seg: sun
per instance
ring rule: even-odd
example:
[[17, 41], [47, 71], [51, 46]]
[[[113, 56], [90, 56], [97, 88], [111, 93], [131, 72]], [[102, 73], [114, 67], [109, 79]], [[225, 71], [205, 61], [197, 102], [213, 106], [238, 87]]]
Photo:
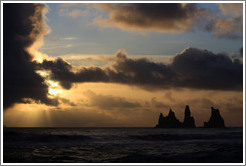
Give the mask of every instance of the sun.
[[36, 71], [36, 72], [45, 79], [45, 83], [49, 88], [48, 95], [49, 93], [50, 97], [53, 96], [57, 96], [57, 95], [62, 93], [61, 86], [60, 88], [59, 82], [58, 82], [51, 80], [50, 79], [50, 72], [45, 70], [40, 70]]
[[50, 73], [48, 71], [44, 70], [38, 70], [35, 72], [41, 76], [41, 77], [46, 78], [48, 77]]
[[48, 80], [47, 82], [46, 80], [48, 87], [49, 85], [49, 93], [48, 91], [49, 95], [54, 96], [58, 95], [59, 94], [63, 92], [61, 91], [63, 90], [59, 89], [59, 83], [54, 81]]
[[48, 93], [53, 96], [55, 96], [61, 93], [63, 91], [59, 89], [57, 89], [49, 88], [49, 92]]
[[53, 82], [55, 81], [48, 80], [47, 83], [49, 86], [49, 87], [53, 88], [57, 88], [58, 86], [58, 82]]

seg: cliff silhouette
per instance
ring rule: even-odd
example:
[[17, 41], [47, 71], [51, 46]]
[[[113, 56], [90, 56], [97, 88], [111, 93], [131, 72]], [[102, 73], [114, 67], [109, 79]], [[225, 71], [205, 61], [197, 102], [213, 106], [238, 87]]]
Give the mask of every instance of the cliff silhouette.
[[[187, 105], [185, 109], [184, 115], [184, 121], [182, 122], [179, 121], [176, 117], [174, 112], [170, 109], [168, 116], [164, 117], [162, 113], [160, 113], [158, 123], [156, 126], [158, 128], [196, 128], [194, 119], [191, 115], [191, 112], [189, 106]], [[204, 122], [204, 128], [223, 128], [225, 127], [224, 123], [224, 119], [222, 118], [220, 114], [219, 109], [214, 109], [212, 106], [211, 108], [211, 116], [208, 122]]]

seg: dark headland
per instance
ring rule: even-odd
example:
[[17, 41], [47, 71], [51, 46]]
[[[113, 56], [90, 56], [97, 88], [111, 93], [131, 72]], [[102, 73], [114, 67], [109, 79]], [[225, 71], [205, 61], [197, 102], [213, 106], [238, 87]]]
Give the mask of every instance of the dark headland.
[[[174, 112], [170, 109], [168, 116], [164, 117], [162, 113], [160, 113], [158, 124], [155, 126], [158, 128], [196, 128], [194, 119], [191, 115], [191, 112], [189, 107], [187, 104], [184, 114], [185, 114], [183, 122], [180, 122], [176, 117]], [[211, 115], [208, 121], [209, 122], [204, 122], [204, 128], [225, 128], [224, 120], [221, 116], [219, 110], [212, 107], [211, 108]]]

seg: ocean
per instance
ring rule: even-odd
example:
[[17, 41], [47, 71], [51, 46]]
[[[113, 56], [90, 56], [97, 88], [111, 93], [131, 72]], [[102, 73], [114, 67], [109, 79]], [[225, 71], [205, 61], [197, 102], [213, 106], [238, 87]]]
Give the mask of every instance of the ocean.
[[243, 128], [205, 129], [207, 128], [181, 129], [142, 128], [4, 128], [3, 135], [3, 162], [6, 163], [243, 163]]

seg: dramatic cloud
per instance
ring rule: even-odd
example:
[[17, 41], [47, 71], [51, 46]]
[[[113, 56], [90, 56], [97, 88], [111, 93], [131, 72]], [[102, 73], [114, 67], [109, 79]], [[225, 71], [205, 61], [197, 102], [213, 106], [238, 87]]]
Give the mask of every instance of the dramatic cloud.
[[191, 31], [195, 29], [204, 30], [211, 32], [216, 36], [219, 37], [233, 38], [242, 37], [243, 29], [243, 3], [219, 3], [219, 10], [213, 11], [200, 7], [196, 4], [163, 3], [159, 4], [137, 4], [95, 4], [94, 6], [108, 13], [109, 17], [97, 17], [94, 21], [94, 23], [100, 26], [109, 27], [117, 27], [123, 30], [149, 31], [168, 32], [184, 32]]
[[3, 102], [4, 108], [11, 106], [17, 102], [23, 102], [23, 99], [30, 98], [42, 103], [50, 105], [56, 105], [58, 102], [47, 97], [48, 91], [48, 86], [44, 84], [44, 79], [35, 72], [35, 67], [33, 62], [32, 64], [32, 55], [26, 50], [37, 42], [42, 39], [43, 35], [47, 34], [47, 28], [44, 22], [44, 15], [47, 10], [45, 5], [41, 4], [13, 4], [3, 3], [3, 35], [4, 33], [3, 42], [3, 85]]
[[[11, 4], [5, 3], [3, 6], [3, 32], [4, 36], [3, 41], [3, 86], [4, 108], [8, 108], [15, 103], [33, 101], [50, 105], [58, 105], [58, 100], [73, 106], [74, 104], [60, 98], [53, 99], [49, 97], [49, 88], [44, 78], [37, 74], [37, 70], [50, 70], [49, 79], [59, 82], [64, 89], [70, 89], [74, 83], [94, 82], [115, 83], [130, 85], [139, 87], [149, 90], [180, 88], [202, 89], [223, 90], [242, 90], [243, 84], [243, 64], [238, 60], [233, 60], [224, 54], [215, 54], [206, 50], [201, 50], [194, 48], [188, 48], [175, 56], [169, 64], [157, 63], [144, 58], [138, 59], [128, 58], [126, 53], [123, 50], [117, 51], [116, 56], [111, 59], [112, 65], [108, 67], [87, 67], [81, 66], [79, 70], [75, 71], [74, 66], [60, 58], [53, 60], [42, 60], [40, 63], [33, 61], [35, 50], [42, 41], [43, 37], [49, 32], [44, 21], [44, 15], [47, 10], [46, 6], [42, 4]], [[123, 25], [124, 28], [128, 27], [135, 29], [151, 29], [161, 31], [170, 31], [177, 32], [190, 30], [195, 20], [205, 11], [199, 8], [194, 4], [102, 4], [98, 6], [111, 13], [108, 21], [112, 22], [112, 25]], [[234, 12], [228, 7], [223, 6], [221, 9], [225, 15], [230, 15], [230, 18], [241, 18], [240, 12]], [[108, 100], [112, 100], [116, 105], [120, 103], [137, 107], [137, 103], [131, 103], [121, 98], [116, 99], [112, 99], [108, 96], [100, 96]], [[72, 40], [76, 38], [66, 38], [66, 40]], [[154, 98], [152, 102], [158, 104]]]
[[101, 26], [115, 26], [121, 29], [126, 30], [154, 30], [162, 32], [182, 32], [189, 31], [198, 18], [201, 19], [207, 12], [199, 7], [195, 4], [182, 4], [174, 3], [146, 4], [141, 4], [101, 4], [96, 6], [104, 10], [105, 11], [109, 12], [109, 18], [96, 18], [95, 23]]
[[132, 59], [127, 57], [126, 53], [122, 49], [116, 53], [115, 62], [112, 66], [103, 68], [95, 67], [82, 67], [78, 72], [72, 72], [72, 66], [68, 63], [60, 59], [53, 61], [44, 60], [44, 62], [40, 65], [40, 69], [51, 70], [51, 80], [59, 81], [63, 88], [70, 89], [73, 83], [84, 82], [107, 82], [118, 83], [137, 86], [150, 90], [159, 89], [182, 88], [202, 89], [223, 90], [242, 90], [243, 86], [243, 64], [237, 59], [233, 60], [228, 56], [224, 54], [215, 54], [206, 50], [202, 50], [194, 48], [188, 48], [176, 55], [169, 64], [158, 63], [152, 62], [147, 59], [142, 58], [140, 59]]
[[70, 70], [72, 70], [72, 66], [60, 58], [59, 58], [54, 61], [52, 61], [44, 60], [39, 69], [46, 69], [51, 70], [51, 79], [55, 80], [60, 82], [61, 86], [66, 89], [70, 89], [72, 85], [71, 86], [72, 83], [85, 82], [107, 82], [111, 81], [108, 79], [110, 79], [107, 73], [102, 69], [97, 67], [93, 67], [87, 68], [83, 67], [83, 69], [79, 72], [75, 73]]
[[243, 86], [243, 64], [237, 59], [233, 60], [228, 56], [224, 54], [215, 54], [206, 50], [201, 50], [193, 48], [188, 48], [181, 53], [174, 57], [173, 61], [171, 65], [176, 74], [177, 79], [175, 80], [174, 84], [181, 85], [187, 87], [192, 87], [204, 89], [216, 89], [227, 90], [232, 89], [242, 90]]

